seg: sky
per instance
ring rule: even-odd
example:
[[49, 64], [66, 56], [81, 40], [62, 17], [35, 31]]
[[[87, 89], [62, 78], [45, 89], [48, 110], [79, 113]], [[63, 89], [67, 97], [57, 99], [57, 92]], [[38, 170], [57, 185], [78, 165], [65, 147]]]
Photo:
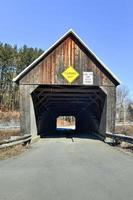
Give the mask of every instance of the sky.
[[109, 68], [121, 81], [130, 91], [130, 95], [133, 99], [133, 61], [132, 63], [133, 55], [133, 1], [131, 0], [57, 0], [0, 0], [0, 41], [4, 43], [8, 43], [13, 45], [16, 44], [20, 47], [25, 44], [32, 47], [37, 47], [46, 50], [67, 31], [72, 28], [90, 48]]

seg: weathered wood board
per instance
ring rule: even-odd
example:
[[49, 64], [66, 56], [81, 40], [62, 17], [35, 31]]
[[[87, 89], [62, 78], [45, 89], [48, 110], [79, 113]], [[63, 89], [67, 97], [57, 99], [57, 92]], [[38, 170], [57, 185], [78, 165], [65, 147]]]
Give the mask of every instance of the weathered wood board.
[[[92, 84], [90, 78], [90, 87], [98, 87], [102, 90], [106, 97], [104, 101], [104, 107], [100, 110], [101, 114], [101, 119], [99, 127], [99, 133], [103, 134], [107, 131], [110, 132], [114, 132], [115, 126], [116, 99], [116, 87], [119, 83], [111, 74], [85, 47], [73, 34], [68, 34], [65, 38], [60, 41], [55, 47], [51, 49], [48, 54], [45, 55], [23, 75], [18, 81], [20, 89], [20, 100], [21, 122], [21, 130], [22, 134], [37, 134], [36, 120], [34, 107], [33, 100], [31, 96], [31, 92], [35, 90], [39, 85], [51, 86], [64, 86], [71, 85], [71, 87], [76, 86], [85, 86], [86, 77], [87, 73], [92, 74]], [[66, 80], [61, 74], [70, 66], [78, 72], [79, 76], [71, 83]], [[36, 106], [37, 108], [39, 104], [43, 104], [43, 100], [46, 97], [41, 97], [43, 94], [43, 89], [40, 88], [41, 91], [37, 91], [36, 95], [38, 95]], [[92, 89], [95, 94], [96, 94], [95, 89]]]
[[70, 84], [62, 77], [62, 72], [70, 66], [71, 66], [78, 71], [77, 72], [81, 75], [71, 84], [76, 85], [82, 85], [83, 83], [83, 72], [93, 72], [94, 77], [94, 81], [93, 85], [99, 85], [114, 86], [113, 82], [111, 81], [109, 76], [102, 71], [102, 66], [100, 70], [100, 66], [98, 62], [97, 62], [86, 54], [81, 47], [77, 44], [75, 42], [72, 38], [68, 38], [54, 50], [27, 74], [20, 80], [20, 84], [54, 84], [65, 85]]

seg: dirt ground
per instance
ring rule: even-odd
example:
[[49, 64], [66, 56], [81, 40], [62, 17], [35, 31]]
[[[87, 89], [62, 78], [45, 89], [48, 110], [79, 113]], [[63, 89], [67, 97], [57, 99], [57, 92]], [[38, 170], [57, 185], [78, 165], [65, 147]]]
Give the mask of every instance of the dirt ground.
[[0, 130], [0, 140], [7, 139], [8, 139], [12, 136], [19, 136], [20, 134], [20, 130], [18, 129], [14, 130]]
[[4, 112], [0, 110], [0, 123], [9, 122], [7, 121], [13, 120], [17, 122], [20, 120], [20, 113], [16, 111], [10, 111]]
[[[9, 123], [9, 125], [12, 120], [15, 122], [13, 123], [16, 123], [20, 121], [20, 113], [16, 111], [4, 111], [0, 110], [0, 124]], [[11, 129], [0, 129], [0, 140], [4, 139], [8, 139], [12, 136], [16, 136], [20, 135], [20, 129], [18, 128], [13, 130]]]
[[133, 136], [133, 125], [123, 125], [121, 126], [116, 126], [115, 131], [117, 133], [126, 135]]
[[10, 147], [7, 148], [1, 149], [0, 150], [0, 160], [2, 160], [15, 156], [19, 155], [24, 152], [29, 148], [28, 146], [18, 145]]

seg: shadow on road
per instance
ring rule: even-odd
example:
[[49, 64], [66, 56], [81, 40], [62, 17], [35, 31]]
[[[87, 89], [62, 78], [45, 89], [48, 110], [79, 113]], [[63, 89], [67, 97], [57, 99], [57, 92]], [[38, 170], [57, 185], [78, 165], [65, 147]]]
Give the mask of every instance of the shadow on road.
[[62, 128], [57, 128], [55, 132], [50, 132], [44, 135], [40, 136], [42, 138], [63, 138], [61, 137], [70, 138], [76, 138], [87, 139], [100, 140], [100, 139], [97, 135], [92, 132], [86, 133], [87, 132], [80, 133], [82, 132], [78, 132], [72, 129], [66, 128], [68, 129], [64, 128], [66, 129]]

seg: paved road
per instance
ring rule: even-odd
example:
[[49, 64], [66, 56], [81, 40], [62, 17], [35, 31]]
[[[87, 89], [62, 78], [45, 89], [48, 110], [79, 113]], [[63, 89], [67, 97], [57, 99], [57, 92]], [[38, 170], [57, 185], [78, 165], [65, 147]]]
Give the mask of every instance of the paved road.
[[32, 146], [32, 148], [18, 157], [12, 158], [4, 161], [0, 161], [0, 200], [126, 200], [133, 200], [133, 156], [124, 153], [119, 150], [109, 146], [98, 140], [80, 139], [75, 139], [73, 143], [71, 139], [43, 139]]

